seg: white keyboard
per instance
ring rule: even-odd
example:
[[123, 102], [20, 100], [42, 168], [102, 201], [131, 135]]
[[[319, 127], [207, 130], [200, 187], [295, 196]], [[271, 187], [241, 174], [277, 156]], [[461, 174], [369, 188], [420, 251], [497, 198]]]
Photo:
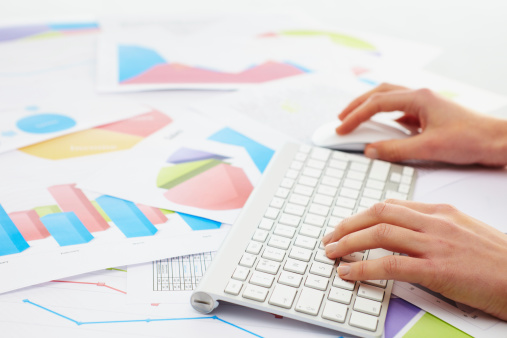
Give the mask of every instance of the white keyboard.
[[411, 197], [416, 175], [413, 168], [396, 165], [359, 156], [326, 149], [294, 144], [288, 144], [276, 154], [234, 225], [229, 235], [191, 298], [192, 306], [200, 312], [208, 313], [218, 306], [218, 300], [241, 305], [355, 335], [377, 337], [382, 335], [393, 282], [384, 280], [353, 282], [340, 279], [335, 272], [339, 263], [379, 258], [394, 253], [381, 249], [353, 253], [336, 260], [327, 258], [320, 238], [332, 231], [341, 220], [387, 198], [407, 199]]

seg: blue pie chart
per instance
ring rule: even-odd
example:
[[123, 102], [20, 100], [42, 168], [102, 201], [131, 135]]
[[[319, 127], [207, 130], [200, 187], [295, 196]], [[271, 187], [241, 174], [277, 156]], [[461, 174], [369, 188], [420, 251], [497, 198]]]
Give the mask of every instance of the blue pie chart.
[[20, 119], [16, 124], [19, 129], [23, 131], [28, 133], [39, 134], [43, 134], [56, 132], [68, 129], [73, 127], [77, 124], [75, 120], [67, 116], [58, 114], [48, 113], [44, 113], [30, 116]]

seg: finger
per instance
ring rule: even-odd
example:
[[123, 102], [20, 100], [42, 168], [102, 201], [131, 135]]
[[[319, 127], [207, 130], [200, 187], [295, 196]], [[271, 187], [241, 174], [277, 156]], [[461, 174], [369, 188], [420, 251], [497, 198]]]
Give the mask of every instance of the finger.
[[331, 242], [335, 242], [344, 236], [357, 231], [382, 223], [388, 223], [415, 231], [421, 231], [426, 228], [426, 224], [432, 220], [428, 216], [406, 207], [390, 203], [381, 202], [374, 205], [368, 209], [345, 219], [336, 226], [333, 232], [325, 236], [322, 241], [325, 246]]
[[365, 156], [371, 159], [378, 159], [391, 162], [399, 162], [407, 160], [429, 160], [435, 157], [435, 155], [426, 144], [427, 144], [429, 137], [424, 133], [404, 139], [397, 139], [381, 141], [367, 145], [364, 152]]
[[339, 277], [346, 280], [387, 280], [392, 279], [412, 283], [419, 283], [427, 286], [427, 280], [431, 274], [431, 269], [428, 260], [404, 256], [392, 255], [378, 259], [339, 265], [338, 272]]
[[375, 93], [370, 96], [355, 109], [351, 112], [343, 119], [341, 125], [335, 130], [340, 134], [345, 134], [353, 130], [363, 122], [369, 119], [374, 115], [381, 112], [403, 111], [407, 114], [413, 114], [413, 102], [416, 100], [418, 93], [417, 91], [403, 89], [401, 90], [396, 90], [385, 93]]
[[342, 120], [349, 114], [358, 107], [365, 101], [374, 93], [386, 92], [394, 90], [408, 89], [407, 88], [400, 86], [395, 85], [386, 83], [380, 85], [362, 95], [355, 99], [344, 109], [342, 111], [338, 116], [339, 119]]
[[382, 248], [391, 251], [403, 253], [413, 256], [420, 256], [425, 253], [430, 244], [427, 235], [386, 223], [381, 223], [371, 227], [346, 235], [336, 242], [332, 242], [325, 246], [325, 251], [327, 256], [332, 259], [344, 256], [351, 253], [369, 249]]

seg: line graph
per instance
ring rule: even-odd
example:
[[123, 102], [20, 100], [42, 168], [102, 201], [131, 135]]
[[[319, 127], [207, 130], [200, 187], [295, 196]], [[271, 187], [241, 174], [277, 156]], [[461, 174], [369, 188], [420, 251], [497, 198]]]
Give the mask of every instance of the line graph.
[[149, 318], [143, 319], [125, 320], [103, 321], [79, 321], [64, 315], [39, 304], [33, 302], [28, 299], [24, 299], [23, 302], [30, 305], [34, 306], [40, 309], [67, 320], [79, 326], [85, 325], [104, 324], [136, 323], [143, 322], [149, 323], [152, 322], [176, 321], [197, 320], [216, 320], [220, 322], [228, 325], [238, 329], [251, 335], [255, 337], [264, 338], [259, 335], [237, 325], [223, 319], [217, 316], [188, 317], [176, 318], [157, 318], [153, 319]]
[[91, 285], [96, 286], [103, 287], [119, 292], [123, 294], [127, 294], [127, 292], [121, 290], [110, 286], [106, 284], [103, 282], [95, 282], [97, 283], [89, 282], [70, 281], [60, 280], [53, 280], [50, 282], [55, 283], [67, 283], [72, 284]]

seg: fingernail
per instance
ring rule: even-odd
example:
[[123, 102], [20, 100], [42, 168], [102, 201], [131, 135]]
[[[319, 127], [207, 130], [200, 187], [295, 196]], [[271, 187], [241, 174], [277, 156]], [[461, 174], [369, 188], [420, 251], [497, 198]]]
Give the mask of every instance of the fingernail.
[[322, 242], [325, 246], [331, 239], [333, 234], [331, 233], [328, 234], [322, 238]]
[[325, 246], [325, 251], [326, 255], [328, 255], [334, 253], [336, 251], [337, 243], [335, 242], [336, 243], [332, 243]]
[[337, 271], [340, 276], [345, 276], [349, 274], [350, 272], [350, 266], [348, 265], [341, 265], [338, 267], [338, 271]]
[[365, 150], [365, 156], [371, 159], [377, 159], [379, 155], [377, 149], [372, 147], [367, 147]]

